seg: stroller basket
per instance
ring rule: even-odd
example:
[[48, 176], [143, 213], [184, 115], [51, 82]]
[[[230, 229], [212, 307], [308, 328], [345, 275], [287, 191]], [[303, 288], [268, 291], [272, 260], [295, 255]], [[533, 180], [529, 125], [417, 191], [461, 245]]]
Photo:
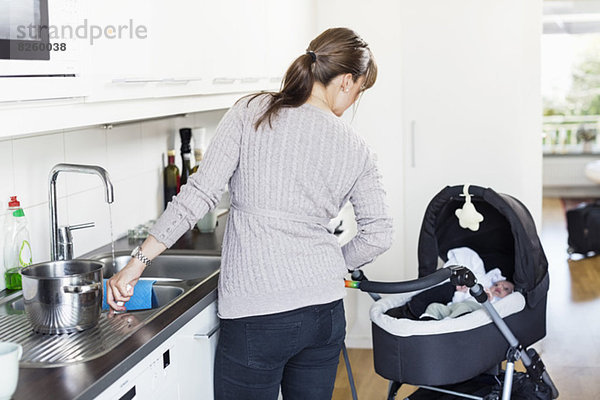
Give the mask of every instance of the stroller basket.
[[[352, 273], [354, 281], [346, 285], [370, 293], [374, 299], [379, 300], [377, 293], [408, 293], [404, 295], [395, 294], [375, 303], [371, 311], [375, 371], [391, 381], [389, 399], [393, 399], [402, 383], [426, 387], [455, 384], [474, 378], [498, 366], [503, 360], [507, 360], [502, 399], [510, 399], [514, 362], [521, 358], [532, 379], [541, 380], [552, 389], [553, 399], [559, 395], [537, 354], [532, 349], [528, 352], [523, 349], [545, 336], [547, 292], [549, 287], [548, 264], [530, 214], [522, 203], [510, 196], [476, 186], [456, 186], [445, 188], [433, 198], [426, 210], [419, 238], [418, 257], [419, 262], [418, 279], [406, 282], [389, 283], [368, 281], [360, 271]], [[432, 321], [399, 320], [383, 314], [387, 304], [403, 305], [421, 290], [434, 286], [449, 278], [453, 285], [468, 285], [471, 293], [484, 308], [469, 315], [450, 320]], [[498, 311], [488, 300], [482, 286], [476, 282], [468, 268], [458, 266], [438, 269], [440, 259], [447, 263], [448, 250], [466, 246], [480, 255], [486, 269], [499, 268], [504, 276], [515, 285], [515, 292], [498, 302]], [[484, 218], [477, 230], [461, 228], [454, 212], [465, 204], [465, 200], [471, 201]], [[416, 330], [404, 329], [412, 325], [420, 327]]]

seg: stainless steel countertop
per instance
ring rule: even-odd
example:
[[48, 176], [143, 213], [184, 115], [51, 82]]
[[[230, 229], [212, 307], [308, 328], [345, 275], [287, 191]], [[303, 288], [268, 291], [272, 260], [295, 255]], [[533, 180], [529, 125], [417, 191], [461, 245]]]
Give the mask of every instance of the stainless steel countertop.
[[[167, 305], [145, 325], [115, 347], [112, 351], [90, 361], [52, 368], [37, 368], [21, 367], [19, 371], [19, 379], [17, 390], [13, 396], [14, 400], [46, 399], [50, 400], [77, 399], [84, 400], [93, 399], [113, 383], [132, 367], [143, 359], [174, 333], [215, 300], [217, 295], [218, 272], [195, 286], [171, 304]], [[195, 230], [188, 232], [171, 248], [171, 252], [213, 255], [220, 255], [223, 234], [227, 215], [219, 217], [219, 224], [214, 234], [201, 234]], [[115, 250], [125, 250], [134, 248], [141, 241], [132, 241], [125, 238], [115, 242]], [[110, 250], [110, 244], [91, 252], [97, 254]], [[129, 313], [118, 315], [126, 319]]]

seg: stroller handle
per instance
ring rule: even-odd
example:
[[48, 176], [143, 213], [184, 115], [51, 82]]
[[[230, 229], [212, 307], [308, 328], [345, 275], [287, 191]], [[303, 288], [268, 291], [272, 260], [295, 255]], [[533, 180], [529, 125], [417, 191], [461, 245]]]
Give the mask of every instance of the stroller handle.
[[361, 270], [356, 270], [352, 272], [353, 281], [346, 281], [346, 287], [357, 288], [364, 292], [389, 294], [394, 293], [405, 293], [425, 289], [438, 284], [450, 278], [451, 282], [455, 285], [464, 285], [471, 287], [475, 285], [476, 281], [474, 274], [466, 267], [457, 265], [454, 265], [442, 268], [433, 273], [421, 278], [402, 282], [383, 282], [369, 281]]

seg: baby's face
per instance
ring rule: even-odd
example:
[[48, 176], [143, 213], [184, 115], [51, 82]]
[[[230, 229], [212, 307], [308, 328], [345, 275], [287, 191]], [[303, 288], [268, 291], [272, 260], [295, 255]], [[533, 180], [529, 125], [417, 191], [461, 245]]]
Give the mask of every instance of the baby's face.
[[514, 284], [508, 281], [504, 280], [505, 281], [499, 281], [494, 284], [490, 289], [491, 295], [498, 298], [502, 298], [510, 294], [514, 291]]

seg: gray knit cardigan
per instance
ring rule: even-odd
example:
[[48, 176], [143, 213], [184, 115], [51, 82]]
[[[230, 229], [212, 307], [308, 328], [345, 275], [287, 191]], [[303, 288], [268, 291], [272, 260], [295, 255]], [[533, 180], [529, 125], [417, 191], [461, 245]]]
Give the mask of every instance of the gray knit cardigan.
[[[228, 183], [232, 202], [223, 241], [222, 260], [218, 290], [218, 309], [220, 318], [233, 318], [276, 313], [311, 305], [327, 303], [342, 298], [345, 294], [343, 278], [347, 272], [369, 263], [390, 247], [392, 238], [392, 221], [387, 212], [384, 191], [373, 159], [366, 144], [344, 120], [309, 103], [295, 108], [282, 108], [270, 126], [266, 122], [256, 131], [253, 124], [265, 109], [266, 95], [252, 101], [243, 98], [225, 114], [198, 170], [170, 203], [151, 230], [151, 234], [168, 247], [187, 231], [209, 210], [215, 207]], [[341, 248], [328, 225], [348, 200], [353, 206], [359, 233]]]

